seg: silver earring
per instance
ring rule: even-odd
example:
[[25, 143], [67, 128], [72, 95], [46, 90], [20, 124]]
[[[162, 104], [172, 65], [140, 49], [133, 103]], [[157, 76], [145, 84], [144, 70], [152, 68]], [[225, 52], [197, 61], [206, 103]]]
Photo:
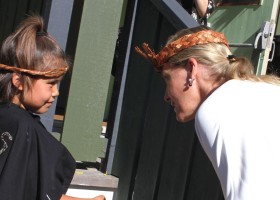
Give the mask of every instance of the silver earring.
[[189, 86], [192, 86], [192, 84], [195, 79], [189, 78], [188, 81]]

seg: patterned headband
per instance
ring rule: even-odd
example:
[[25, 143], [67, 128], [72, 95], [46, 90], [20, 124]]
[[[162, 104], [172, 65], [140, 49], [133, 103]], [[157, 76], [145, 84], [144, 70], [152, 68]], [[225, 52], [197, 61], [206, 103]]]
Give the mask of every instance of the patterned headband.
[[51, 70], [45, 71], [30, 70], [16, 67], [6, 65], [2, 64], [0, 64], [0, 69], [6, 70], [9, 71], [18, 73], [22, 73], [27, 74], [33, 76], [37, 76], [47, 78], [57, 78], [63, 75], [67, 72], [68, 68], [68, 67], [64, 66], [66, 67], [56, 68]]
[[182, 50], [195, 45], [205, 44], [212, 43], [220, 43], [225, 44], [228, 48], [229, 46], [228, 42], [225, 37], [222, 33], [211, 30], [203, 30], [198, 32], [185, 35], [178, 39], [170, 43], [164, 47], [162, 49], [158, 54], [151, 50], [148, 44], [144, 43], [143, 44], [143, 51], [138, 47], [139, 46], [135, 47], [136, 52], [138, 53], [145, 58], [151, 61], [152, 63], [156, 68], [156, 69], [160, 70], [163, 65], [167, 62], [169, 58], [173, 56]]

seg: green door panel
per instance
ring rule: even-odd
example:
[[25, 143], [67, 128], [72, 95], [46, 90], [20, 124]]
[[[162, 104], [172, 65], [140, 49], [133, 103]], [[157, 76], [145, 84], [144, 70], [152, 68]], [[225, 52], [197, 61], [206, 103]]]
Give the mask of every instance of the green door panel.
[[[214, 12], [213, 12], [208, 21], [211, 27], [216, 30], [223, 32], [228, 39], [231, 44], [246, 44], [252, 46], [240, 47], [235, 47], [237, 46], [231, 48], [232, 52], [237, 56], [245, 56], [249, 58], [253, 63], [256, 68], [256, 73], [261, 74], [266, 73], [266, 68], [268, 56], [271, 48], [269, 44], [265, 50], [257, 49], [252, 48], [258, 33], [259, 33], [260, 29], [265, 21], [272, 21], [276, 22], [277, 18], [277, 14], [279, 5], [279, 0], [270, 1], [262, 1], [260, 5], [236, 5], [218, 6]], [[269, 37], [273, 38], [273, 34]]]
[[106, 102], [111, 75], [111, 71], [116, 41], [118, 36], [118, 31], [120, 23], [122, 10], [123, 0], [110, 1], [110, 0], [99, 1], [85, 0], [75, 0], [83, 3], [83, 8], [79, 30], [75, 29], [78, 33], [78, 35], [72, 74], [64, 122], [62, 138], [62, 142], [70, 151], [76, 160], [81, 161], [86, 161], [95, 162], [98, 157], [104, 157], [105, 139], [100, 138], [102, 127], [101, 125], [103, 120]]

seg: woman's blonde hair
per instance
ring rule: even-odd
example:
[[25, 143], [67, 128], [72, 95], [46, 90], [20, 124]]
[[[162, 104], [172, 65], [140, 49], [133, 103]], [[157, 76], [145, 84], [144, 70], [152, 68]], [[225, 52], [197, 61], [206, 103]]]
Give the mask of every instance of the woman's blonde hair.
[[[232, 54], [229, 49], [225, 44], [217, 43], [209, 43], [207, 44], [200, 44], [189, 47], [184, 49], [168, 59], [167, 63], [171, 64], [174, 66], [182, 65], [185, 62], [190, 58], [194, 58], [200, 63], [205, 65], [210, 76], [217, 82], [222, 83], [231, 79], [249, 80], [252, 81], [267, 82], [273, 84], [280, 85], [280, 81], [279, 77], [272, 75], [261, 75], [259, 76], [255, 75], [254, 68], [251, 62], [247, 58], [243, 57], [235, 57], [230, 54]], [[204, 26], [200, 26], [194, 28], [188, 29], [184, 29], [178, 32], [169, 38], [166, 45], [167, 45], [185, 35], [195, 33], [208, 28]]]

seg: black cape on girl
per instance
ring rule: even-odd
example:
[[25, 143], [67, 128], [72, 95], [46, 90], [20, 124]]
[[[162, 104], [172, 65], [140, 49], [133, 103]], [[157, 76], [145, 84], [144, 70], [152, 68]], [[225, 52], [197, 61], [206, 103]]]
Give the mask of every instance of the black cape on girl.
[[40, 121], [39, 116], [34, 115], [14, 104], [0, 104], [0, 200], [59, 200], [62, 194], [65, 194], [69, 186], [74, 174], [76, 165], [73, 158], [66, 148], [47, 131]]

